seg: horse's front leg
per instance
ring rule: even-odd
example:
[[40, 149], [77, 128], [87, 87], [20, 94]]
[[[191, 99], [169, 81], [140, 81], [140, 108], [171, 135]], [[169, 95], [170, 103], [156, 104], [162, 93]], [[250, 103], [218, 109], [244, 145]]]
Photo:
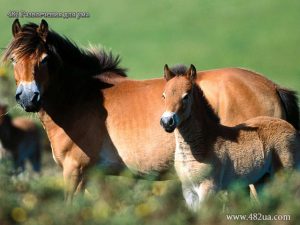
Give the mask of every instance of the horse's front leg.
[[83, 193], [85, 186], [84, 173], [84, 169], [80, 164], [70, 157], [66, 157], [64, 161], [63, 166], [63, 173], [65, 185], [65, 199], [67, 203], [71, 203], [75, 194], [79, 193]]

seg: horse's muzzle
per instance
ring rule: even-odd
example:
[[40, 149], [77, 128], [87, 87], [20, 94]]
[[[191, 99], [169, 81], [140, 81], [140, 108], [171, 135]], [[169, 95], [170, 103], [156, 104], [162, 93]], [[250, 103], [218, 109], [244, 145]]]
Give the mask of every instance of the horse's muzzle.
[[172, 112], [165, 112], [162, 116], [160, 122], [161, 126], [163, 127], [165, 131], [170, 133], [174, 131], [177, 126], [177, 123], [176, 114]]
[[20, 83], [17, 88], [16, 93], [16, 100], [19, 105], [27, 112], [37, 112], [40, 110], [41, 106], [41, 101], [40, 92], [35, 82], [33, 81], [34, 82], [26, 83]]

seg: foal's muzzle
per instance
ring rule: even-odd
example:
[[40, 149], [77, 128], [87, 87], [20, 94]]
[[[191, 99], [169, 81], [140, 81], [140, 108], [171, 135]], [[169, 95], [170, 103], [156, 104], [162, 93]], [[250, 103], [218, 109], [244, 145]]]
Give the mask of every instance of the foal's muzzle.
[[165, 129], [165, 131], [170, 133], [174, 131], [178, 124], [178, 122], [177, 115], [173, 112], [165, 112], [162, 116], [160, 122], [161, 126]]
[[23, 109], [27, 112], [37, 112], [40, 110], [41, 106], [41, 101], [40, 92], [38, 87], [34, 80], [33, 82], [23, 83], [21, 82], [18, 86], [16, 92], [16, 100], [18, 104], [22, 106]]

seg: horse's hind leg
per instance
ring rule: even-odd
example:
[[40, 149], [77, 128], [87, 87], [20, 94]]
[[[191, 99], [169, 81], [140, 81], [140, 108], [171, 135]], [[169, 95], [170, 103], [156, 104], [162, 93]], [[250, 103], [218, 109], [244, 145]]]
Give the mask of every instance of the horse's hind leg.
[[300, 144], [298, 135], [288, 135], [284, 136], [282, 140], [279, 140], [279, 142], [277, 142], [277, 146], [275, 146], [275, 153], [273, 161], [273, 169], [276, 171], [281, 168], [288, 170], [295, 168], [296, 168], [297, 164], [299, 164], [299, 150]]

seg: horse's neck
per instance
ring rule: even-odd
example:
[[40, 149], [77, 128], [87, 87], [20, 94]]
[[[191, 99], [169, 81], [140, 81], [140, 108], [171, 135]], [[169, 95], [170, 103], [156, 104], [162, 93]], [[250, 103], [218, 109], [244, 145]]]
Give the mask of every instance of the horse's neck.
[[199, 128], [200, 124], [194, 122], [192, 116], [185, 121], [175, 130], [176, 144], [175, 160], [187, 160], [192, 159], [194, 158], [194, 154], [198, 155], [200, 157], [203, 155], [204, 145], [203, 141], [204, 135], [202, 131], [203, 130]]
[[198, 96], [193, 103], [192, 109], [191, 116], [186, 120], [177, 128], [175, 132], [176, 142], [176, 156], [178, 160], [187, 160], [197, 158], [197, 160], [202, 160], [205, 156], [208, 151], [212, 148], [213, 142], [218, 134], [218, 132], [220, 125], [209, 117], [207, 110], [205, 109], [205, 105]]
[[[43, 107], [39, 113], [39, 117], [50, 141], [52, 149], [58, 163], [61, 163], [66, 153], [74, 148], [81, 149], [84, 151], [89, 151], [90, 147], [95, 142], [100, 149], [97, 138], [101, 135], [100, 131], [105, 129], [104, 125], [105, 115], [103, 107], [102, 106], [101, 99], [98, 94], [95, 98], [82, 98], [84, 99], [77, 98], [78, 102], [74, 101], [70, 104], [62, 102], [55, 104], [54, 99], [45, 98]], [[92, 139], [97, 136], [96, 140]]]
[[[45, 99], [45, 104], [43, 108], [39, 113], [39, 117], [44, 126], [44, 127], [51, 137], [52, 135], [52, 130], [56, 130], [61, 129], [65, 132], [71, 134], [75, 131], [83, 131], [83, 127], [87, 128], [93, 123], [92, 121], [96, 118], [102, 118], [100, 114], [102, 113], [100, 108], [95, 105], [95, 99], [90, 99], [85, 102], [81, 99], [78, 99], [78, 102], [71, 100], [70, 104], [67, 102], [59, 100], [56, 102], [52, 99]], [[99, 101], [100, 105], [102, 103]]]

